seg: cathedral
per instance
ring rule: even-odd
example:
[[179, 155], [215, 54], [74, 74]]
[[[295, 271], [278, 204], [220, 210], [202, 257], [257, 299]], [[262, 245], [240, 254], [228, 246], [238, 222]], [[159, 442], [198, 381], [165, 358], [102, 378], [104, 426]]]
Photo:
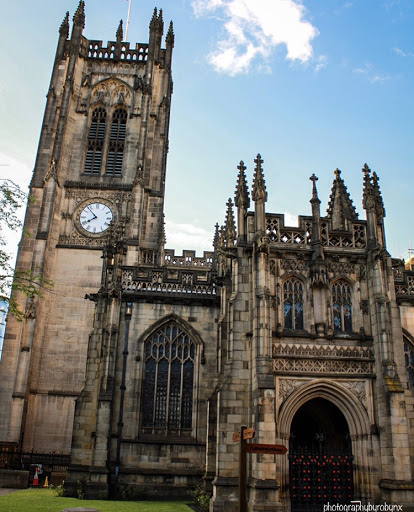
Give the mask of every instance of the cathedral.
[[[65, 487], [67, 495], [75, 495], [82, 481], [87, 499], [111, 495], [118, 488], [128, 488], [139, 499], [188, 499], [187, 491], [201, 484], [211, 495], [210, 512], [239, 511], [239, 459], [242, 443], [247, 452], [244, 468], [248, 511], [320, 511], [324, 503], [386, 503], [408, 506], [414, 502], [414, 270], [388, 254], [384, 229], [385, 210], [378, 175], [365, 164], [361, 172], [365, 221], [358, 216], [340, 170], [335, 170], [327, 212], [322, 214], [315, 175], [310, 176], [309, 191], [296, 227], [285, 226], [284, 214], [266, 212], [265, 164], [260, 154], [252, 156], [253, 181], [248, 184], [245, 163], [238, 163], [225, 218], [216, 226], [213, 247], [201, 257], [186, 249], [181, 256], [165, 248], [164, 205], [172, 86], [173, 24], [164, 32], [163, 11], [155, 9], [149, 25], [149, 42], [132, 44], [123, 41], [122, 21], [112, 42], [89, 40], [84, 36], [85, 4], [80, 1], [71, 23], [68, 12], [61, 24], [30, 193], [24, 228], [32, 235], [21, 239], [16, 267], [39, 272], [55, 285], [36, 298], [18, 297], [26, 316], [22, 323], [9, 316], [0, 368], [0, 440], [26, 451], [70, 453]], [[240, 439], [246, 427], [253, 440]], [[277, 452], [259, 446], [285, 446]]]

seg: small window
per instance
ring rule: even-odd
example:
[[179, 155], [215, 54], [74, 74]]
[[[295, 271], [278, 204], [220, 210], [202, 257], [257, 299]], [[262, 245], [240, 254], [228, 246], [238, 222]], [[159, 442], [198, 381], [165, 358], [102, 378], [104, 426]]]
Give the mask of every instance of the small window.
[[192, 427], [193, 392], [194, 366], [196, 345], [189, 335], [175, 322], [171, 321], [156, 331], [145, 343], [145, 377], [143, 388], [142, 426], [144, 432], [159, 434], [181, 434], [190, 432]]
[[332, 298], [333, 316], [334, 332], [341, 332], [352, 333], [352, 311], [351, 290], [349, 284], [343, 280], [339, 280], [332, 287]]
[[118, 108], [113, 112], [108, 151], [106, 166], [106, 174], [110, 176], [120, 177], [122, 174], [122, 169], [124, 150], [126, 131], [127, 111], [122, 108]]
[[287, 330], [304, 330], [304, 318], [303, 295], [303, 286], [301, 280], [294, 278], [284, 281], [283, 290], [284, 324], [284, 328]]
[[93, 111], [91, 125], [90, 125], [87, 150], [84, 169], [85, 174], [99, 175], [101, 171], [103, 148], [105, 136], [106, 124], [106, 110], [102, 107], [98, 107]]

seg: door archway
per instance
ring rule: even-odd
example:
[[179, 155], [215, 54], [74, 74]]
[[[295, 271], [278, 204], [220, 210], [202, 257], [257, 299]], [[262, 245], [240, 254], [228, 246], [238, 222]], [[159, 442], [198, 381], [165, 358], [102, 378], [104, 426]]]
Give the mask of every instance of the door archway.
[[349, 503], [353, 498], [353, 472], [352, 463], [353, 459], [349, 428], [345, 417], [338, 407], [325, 398], [315, 397], [302, 404], [293, 417], [290, 430], [289, 463], [291, 508], [292, 512], [314, 512], [322, 510], [321, 505], [328, 502], [334, 504], [342, 504]]

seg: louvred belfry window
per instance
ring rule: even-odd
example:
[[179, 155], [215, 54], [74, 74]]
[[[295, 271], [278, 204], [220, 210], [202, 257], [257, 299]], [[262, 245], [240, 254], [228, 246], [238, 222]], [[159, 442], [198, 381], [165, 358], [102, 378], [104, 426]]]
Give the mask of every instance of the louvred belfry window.
[[126, 131], [127, 111], [122, 108], [118, 108], [113, 112], [112, 120], [106, 166], [106, 174], [111, 176], [120, 177], [122, 174], [122, 168]]
[[194, 341], [176, 322], [171, 321], [157, 330], [145, 343], [145, 378], [143, 386], [142, 423], [143, 431], [147, 433], [164, 434], [182, 434], [191, 431], [192, 425], [193, 393], [195, 352], [196, 348]]
[[284, 323], [284, 328], [287, 330], [304, 330], [304, 324], [303, 291], [303, 286], [300, 280], [295, 278], [292, 278], [285, 281], [283, 287], [283, 291]]
[[106, 110], [102, 107], [97, 107], [92, 114], [92, 119], [89, 131], [87, 151], [86, 156], [84, 170], [85, 174], [99, 175], [101, 170], [103, 149], [106, 125]]
[[349, 285], [345, 280], [340, 280], [333, 284], [332, 289], [332, 298], [333, 316], [334, 332], [345, 332], [349, 333], [352, 332], [352, 311], [351, 290]]

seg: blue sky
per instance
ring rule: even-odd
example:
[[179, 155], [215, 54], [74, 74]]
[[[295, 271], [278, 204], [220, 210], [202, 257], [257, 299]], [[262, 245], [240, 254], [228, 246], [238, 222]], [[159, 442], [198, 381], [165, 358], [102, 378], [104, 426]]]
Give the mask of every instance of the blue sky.
[[[167, 248], [210, 250], [215, 221], [223, 224], [228, 197], [233, 198], [239, 160], [244, 160], [250, 184], [256, 155], [261, 152], [268, 193], [267, 212], [285, 213], [289, 224], [296, 222], [295, 217], [310, 214], [311, 183], [308, 178], [314, 173], [319, 177], [318, 188], [323, 215], [326, 209], [335, 169], [339, 167], [361, 219], [366, 217], [361, 205], [362, 189], [362, 167], [365, 162], [378, 173], [385, 204], [388, 249], [394, 257], [404, 257], [414, 242], [412, 215], [414, 137], [414, 2], [406, 0], [169, 0], [155, 5], [153, 0], [133, 0], [128, 38], [132, 42], [147, 42], [149, 22], [154, 6], [163, 8], [166, 25], [172, 18], [176, 37], [173, 59], [174, 91], [172, 105], [166, 196]], [[0, 176], [12, 176], [24, 186], [28, 184], [33, 166], [60, 23], [68, 9], [72, 18], [78, 0], [40, 0], [13, 2], [0, 0], [2, 15], [0, 97]], [[120, 18], [127, 18], [128, 2], [124, 0], [86, 0], [85, 38], [113, 40]]]

